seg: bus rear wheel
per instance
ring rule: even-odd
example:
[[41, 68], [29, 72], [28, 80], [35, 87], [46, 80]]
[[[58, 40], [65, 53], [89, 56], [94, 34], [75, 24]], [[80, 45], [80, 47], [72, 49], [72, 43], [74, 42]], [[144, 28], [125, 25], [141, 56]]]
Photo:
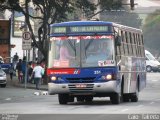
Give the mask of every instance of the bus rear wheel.
[[59, 104], [67, 104], [67, 103], [69, 99], [69, 95], [67, 94], [58, 94]]
[[138, 88], [138, 84], [137, 83], [136, 92], [131, 94], [131, 102], [138, 102], [139, 94]]
[[129, 95], [123, 95], [123, 102], [129, 102], [130, 100]]

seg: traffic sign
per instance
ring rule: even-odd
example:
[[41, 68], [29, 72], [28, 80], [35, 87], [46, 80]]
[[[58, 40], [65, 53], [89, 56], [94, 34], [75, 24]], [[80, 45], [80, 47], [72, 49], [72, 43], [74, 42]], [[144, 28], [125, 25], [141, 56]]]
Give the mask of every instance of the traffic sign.
[[26, 31], [22, 33], [22, 49], [25, 50], [30, 50], [31, 48], [32, 39], [31, 38], [31, 33], [28, 31]]

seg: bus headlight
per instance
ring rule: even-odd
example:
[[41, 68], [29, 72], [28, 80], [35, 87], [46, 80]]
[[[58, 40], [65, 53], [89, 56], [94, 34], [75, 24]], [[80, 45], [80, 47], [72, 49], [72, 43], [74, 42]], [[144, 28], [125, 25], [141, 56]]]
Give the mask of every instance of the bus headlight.
[[100, 77], [104, 80], [111, 80], [112, 78], [112, 74], [107, 74], [107, 75]]
[[58, 79], [54, 76], [52, 76], [51, 79], [51, 81], [54, 81]]
[[106, 75], [106, 79], [109, 80], [113, 79], [112, 78], [112, 76], [113, 75], [110, 74]]

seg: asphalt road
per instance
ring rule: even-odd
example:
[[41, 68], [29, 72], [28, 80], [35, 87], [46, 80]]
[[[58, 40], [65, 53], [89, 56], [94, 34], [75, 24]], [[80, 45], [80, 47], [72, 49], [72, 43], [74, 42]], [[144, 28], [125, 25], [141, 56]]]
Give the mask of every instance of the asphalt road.
[[[59, 105], [57, 97], [57, 95], [35, 95], [35, 91], [36, 92], [42, 93], [44, 91], [39, 91], [31, 89], [16, 88], [11, 86], [7, 86], [6, 88], [0, 88], [0, 114], [26, 114], [21, 116], [27, 120], [29, 116], [25, 117], [23, 117], [27, 114], [32, 114], [30, 117], [36, 120], [35, 116], [33, 114], [39, 114], [39, 119], [40, 118], [42, 118], [47, 115], [43, 115], [41, 116], [40, 114], [51, 114], [46, 116], [52, 119], [53, 117], [52, 115], [59, 117], [63, 120], [63, 116], [65, 119], [66, 113], [68, 116], [68, 120], [70, 119], [70, 115], [67, 114], [73, 114], [75, 115], [71, 117], [74, 119], [74, 117], [81, 116], [79, 119], [79, 117], [75, 120], [85, 119], [90, 120], [92, 117], [92, 120], [94, 119], [98, 120], [104, 118], [112, 118], [116, 117], [120, 120], [119, 116], [115, 115], [114, 116], [111, 114], [116, 114], [121, 115], [122, 119], [124, 119], [123, 117], [127, 118], [128, 119], [133, 116], [127, 116], [130, 115], [130, 114], [142, 119], [142, 115], [149, 114], [157, 115], [157, 113], [160, 120], [160, 73], [148, 73], [147, 76], [147, 87], [141, 92], [140, 93], [139, 102], [133, 103], [135, 102], [128, 102], [122, 103], [118, 105], [112, 105], [110, 102], [109, 98], [96, 98], [90, 103], [84, 103], [80, 102], [70, 103], [67, 105]], [[84, 115], [79, 115], [81, 114], [86, 114]], [[85, 118], [80, 118], [83, 116]]]

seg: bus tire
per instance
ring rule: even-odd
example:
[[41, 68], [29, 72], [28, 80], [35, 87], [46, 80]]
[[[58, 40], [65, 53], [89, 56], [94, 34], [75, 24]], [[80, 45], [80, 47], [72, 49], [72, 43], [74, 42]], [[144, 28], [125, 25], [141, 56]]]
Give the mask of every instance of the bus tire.
[[77, 98], [77, 102], [83, 102], [85, 100], [83, 96], [78, 96]]
[[130, 101], [129, 95], [123, 95], [123, 102], [129, 102], [129, 99]]
[[114, 93], [114, 94], [110, 96], [111, 103], [114, 104], [120, 104], [121, 98], [120, 94], [118, 93]]
[[85, 96], [85, 101], [88, 102], [92, 102], [93, 98], [92, 96], [87, 96], [86, 98]]
[[6, 86], [6, 84], [1, 84], [0, 86], [3, 88], [7, 87]]
[[69, 96], [69, 98], [68, 102], [74, 102], [74, 96]]
[[131, 102], [138, 102], [139, 94], [138, 88], [138, 84], [137, 83], [136, 92], [131, 94]]
[[59, 104], [67, 104], [69, 97], [69, 95], [67, 94], [58, 94]]

